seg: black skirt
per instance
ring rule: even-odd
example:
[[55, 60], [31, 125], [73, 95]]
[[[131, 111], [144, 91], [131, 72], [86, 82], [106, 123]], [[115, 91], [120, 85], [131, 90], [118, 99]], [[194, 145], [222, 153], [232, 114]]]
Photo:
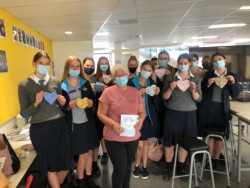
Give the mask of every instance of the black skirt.
[[167, 109], [165, 112], [164, 121], [164, 129], [163, 138], [164, 146], [166, 147], [170, 147], [176, 145], [180, 138], [197, 138], [197, 120], [196, 111], [179, 111]]
[[140, 131], [141, 133], [141, 135], [140, 140], [143, 141], [148, 139], [149, 138], [155, 137], [157, 136], [156, 132], [157, 134], [157, 130], [158, 126], [156, 125], [152, 125], [148, 116], [146, 116], [145, 121], [144, 119], [143, 125]]
[[100, 143], [97, 136], [96, 126], [94, 123], [92, 124], [87, 121], [87, 122], [80, 124], [74, 124], [74, 128], [72, 133], [71, 136], [71, 147], [72, 155], [77, 155], [86, 153], [90, 150], [94, 150], [95, 148], [99, 147], [99, 143]]
[[215, 102], [211, 102], [209, 108], [208, 112], [207, 110], [207, 115], [199, 115], [198, 117], [199, 135], [204, 136], [204, 131], [207, 129], [216, 129], [221, 130], [226, 132], [226, 137], [228, 140], [229, 136], [229, 121], [225, 114], [224, 109], [224, 103]]
[[30, 137], [38, 158], [39, 163], [39, 167], [40, 177], [42, 179], [46, 177], [48, 172], [54, 172], [65, 171], [69, 169], [71, 165], [72, 157], [71, 158], [70, 148], [69, 135], [65, 119], [64, 117], [58, 119], [44, 122], [40, 123], [32, 124], [30, 128]]

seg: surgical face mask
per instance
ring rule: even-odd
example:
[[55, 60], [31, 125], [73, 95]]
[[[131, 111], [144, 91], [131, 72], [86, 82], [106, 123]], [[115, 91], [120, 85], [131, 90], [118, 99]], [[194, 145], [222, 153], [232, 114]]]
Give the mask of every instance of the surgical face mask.
[[197, 61], [193, 61], [192, 63], [192, 67], [198, 67], [198, 62]]
[[225, 61], [223, 60], [219, 60], [215, 62], [214, 61], [214, 65], [216, 69], [221, 69], [225, 67]]
[[189, 69], [189, 65], [179, 65], [178, 68], [181, 72], [187, 72]]
[[100, 65], [100, 68], [102, 72], [106, 72], [107, 71], [109, 66], [107, 65]]
[[93, 74], [95, 69], [94, 68], [90, 68], [84, 67], [84, 69], [83, 69], [86, 74], [89, 75]]
[[126, 86], [128, 81], [128, 77], [126, 76], [122, 76], [124, 77], [116, 77], [115, 81], [117, 85], [120, 85], [118, 86], [122, 87]]
[[39, 73], [44, 75], [48, 73], [50, 68], [50, 66], [37, 65], [37, 70]]
[[70, 76], [75, 78], [79, 76], [80, 74], [80, 70], [75, 70], [69, 69], [69, 72], [68, 72]]
[[159, 66], [162, 67], [166, 67], [168, 65], [168, 61], [164, 60], [160, 61], [159, 62]]
[[141, 75], [144, 79], [148, 79], [151, 75], [151, 72], [150, 72], [143, 70], [142, 72], [141, 70]]
[[136, 72], [137, 68], [137, 67], [133, 68], [128, 68], [130, 73], [132, 73], [132, 74]]

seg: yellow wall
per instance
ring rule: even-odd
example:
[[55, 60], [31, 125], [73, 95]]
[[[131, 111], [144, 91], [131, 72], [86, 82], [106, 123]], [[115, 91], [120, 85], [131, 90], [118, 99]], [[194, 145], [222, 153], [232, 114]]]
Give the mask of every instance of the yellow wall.
[[0, 73], [0, 125], [4, 123], [12, 118], [17, 115], [20, 111], [19, 103], [18, 98], [18, 83], [20, 82], [32, 74], [34, 70], [32, 66], [32, 60], [35, 53], [39, 51], [38, 49], [34, 49], [30, 47], [14, 42], [13, 43], [12, 30], [12, 25], [14, 25], [37, 38], [43, 41], [45, 45], [45, 51], [47, 51], [53, 60], [52, 53], [52, 45], [51, 41], [46, 38], [14, 17], [4, 10], [0, 8], [0, 18], [4, 20], [7, 37], [6, 39], [0, 37], [0, 49], [6, 52], [7, 61], [8, 67], [8, 73]]

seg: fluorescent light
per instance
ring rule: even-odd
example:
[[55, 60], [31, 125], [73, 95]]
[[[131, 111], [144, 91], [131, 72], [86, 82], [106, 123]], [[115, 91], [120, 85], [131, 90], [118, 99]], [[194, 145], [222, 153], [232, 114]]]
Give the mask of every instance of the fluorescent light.
[[199, 37], [193, 37], [190, 39], [211, 39], [219, 37], [217, 36], [203, 36]]
[[246, 23], [240, 23], [238, 24], [223, 24], [213, 25], [209, 26], [210, 29], [219, 28], [224, 28], [235, 27], [239, 27], [246, 26]]
[[110, 34], [106, 32], [98, 32], [98, 34], [97, 32], [95, 36], [109, 36]]
[[241, 9], [239, 10], [250, 10], [250, 6], [243, 6], [239, 8]]
[[233, 46], [236, 44], [232, 42], [228, 42], [230, 43], [204, 43], [203, 46], [199, 46], [202, 47], [212, 47], [225, 46]]
[[71, 35], [72, 33], [72, 31], [66, 31], [65, 34], [67, 35]]
[[181, 45], [183, 46], [200, 46], [203, 44], [200, 42], [186, 42]]
[[248, 38], [244, 38], [240, 39], [236, 39], [231, 42], [235, 43], [241, 43], [250, 42], [250, 39]]

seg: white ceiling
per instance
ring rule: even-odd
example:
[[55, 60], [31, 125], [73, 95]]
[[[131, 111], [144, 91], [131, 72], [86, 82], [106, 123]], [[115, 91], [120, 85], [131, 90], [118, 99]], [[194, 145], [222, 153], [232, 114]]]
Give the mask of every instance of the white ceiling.
[[[185, 43], [199, 42], [205, 45], [221, 43], [228, 43], [235, 39], [244, 38], [250, 38], [250, 11], [243, 11], [238, 9], [242, 6], [250, 6], [250, 0], [119, 0], [45, 0], [41, 1], [27, 0], [0, 0], [0, 6], [19, 19], [39, 32], [53, 41], [82, 40], [90, 40], [93, 38], [95, 49], [108, 48], [114, 48], [114, 42], [122, 43], [122, 47], [126, 48], [179, 45]], [[209, 29], [208, 27], [214, 24], [225, 24], [227, 23], [247, 23], [245, 27], [235, 28]], [[218, 38], [212, 39], [190, 39], [196, 36], [218, 36]], [[101, 33], [106, 32], [110, 34], [107, 36], [94, 36], [97, 32]], [[67, 36], [63, 33], [67, 30], [73, 31], [73, 35]]]

